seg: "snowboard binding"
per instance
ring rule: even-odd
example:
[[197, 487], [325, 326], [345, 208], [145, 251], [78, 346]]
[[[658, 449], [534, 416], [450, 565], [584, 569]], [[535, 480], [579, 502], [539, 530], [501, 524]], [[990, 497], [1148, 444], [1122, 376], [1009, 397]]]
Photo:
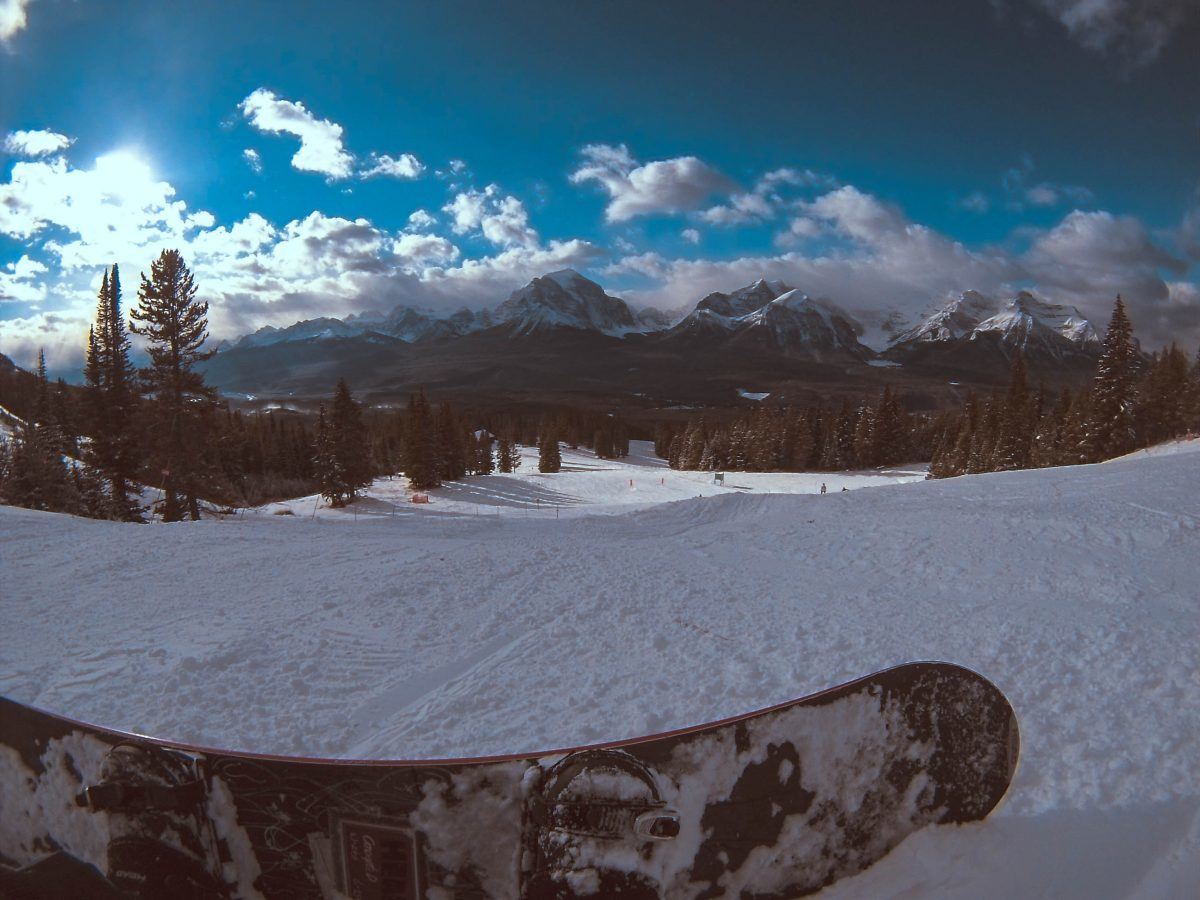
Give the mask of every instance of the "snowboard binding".
[[109, 832], [106, 870], [110, 881], [124, 896], [140, 898], [170, 897], [174, 900], [223, 900], [230, 895], [220, 876], [220, 857], [216, 836], [206, 810], [208, 783], [203, 756], [166, 748], [146, 749], [134, 743], [119, 743], [109, 751], [101, 768], [101, 782], [85, 787], [76, 797], [76, 804], [106, 815]]
[[605, 859], [614, 844], [624, 843], [645, 861], [653, 857], [656, 846], [679, 837], [681, 817], [663, 801], [656, 777], [648, 767], [627, 753], [615, 750], [587, 750], [568, 755], [546, 771], [529, 797], [527, 817], [531, 832], [535, 862], [524, 895], [531, 898], [566, 898], [612, 896], [635, 897], [659, 897], [661, 890], [646, 877], [606, 867]]

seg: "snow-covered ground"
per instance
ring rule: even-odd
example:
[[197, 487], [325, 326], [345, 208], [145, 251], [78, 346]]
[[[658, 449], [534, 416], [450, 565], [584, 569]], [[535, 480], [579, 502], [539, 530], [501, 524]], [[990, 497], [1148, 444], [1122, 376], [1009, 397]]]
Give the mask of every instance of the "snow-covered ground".
[[537, 448], [521, 448], [522, 462], [516, 473], [469, 477], [423, 493], [430, 497], [429, 504], [414, 504], [406, 478], [378, 479], [363, 498], [350, 506], [334, 509], [316, 495], [267, 505], [244, 511], [248, 515], [286, 515], [354, 522], [366, 517], [427, 516], [431, 515], [562, 518], [626, 513], [672, 501], [742, 493], [818, 493], [823, 482], [831, 492], [925, 479], [928, 464], [873, 471], [825, 473], [724, 473], [724, 481], [718, 484], [712, 472], [685, 472], [669, 469], [665, 461], [655, 456], [651, 442], [631, 441], [630, 456], [620, 460], [597, 459], [589, 450], [562, 448], [563, 469], [558, 473], [544, 474], [537, 471]]
[[[666, 471], [642, 457], [617, 464], [569, 456], [567, 472], [540, 477], [529, 462], [515, 476], [490, 476], [436, 490], [429, 508], [411, 505], [399, 481], [378, 485], [356, 514], [293, 501], [291, 517], [262, 512], [197, 523], [122, 525], [0, 507], [0, 694], [110, 726], [214, 745], [286, 753], [386, 757], [420, 757], [534, 750], [646, 733], [729, 715], [802, 695], [908, 659], [945, 659], [971, 666], [993, 680], [1013, 700], [1022, 728], [1022, 761], [1004, 807], [985, 823], [919, 832], [868, 872], [829, 888], [822, 897], [1185, 897], [1200, 880], [1200, 440], [1100, 465], [891, 484], [842, 494], [840, 477], [728, 474], [724, 490], [704, 474]], [[845, 476], [847, 487], [917, 476]]]

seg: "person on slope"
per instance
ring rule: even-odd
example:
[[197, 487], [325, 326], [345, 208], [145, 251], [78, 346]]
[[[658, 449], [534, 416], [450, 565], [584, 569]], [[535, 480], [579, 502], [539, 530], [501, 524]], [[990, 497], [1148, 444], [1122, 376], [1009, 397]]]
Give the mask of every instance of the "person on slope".
[[820, 489], [820, 493], [823, 495], [827, 493], [827, 488], [826, 484], [822, 481]]

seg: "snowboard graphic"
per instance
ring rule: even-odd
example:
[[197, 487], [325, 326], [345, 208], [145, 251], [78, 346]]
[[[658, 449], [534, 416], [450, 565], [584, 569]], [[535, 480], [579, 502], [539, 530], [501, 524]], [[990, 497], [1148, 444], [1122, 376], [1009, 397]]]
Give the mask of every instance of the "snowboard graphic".
[[811, 696], [723, 721], [591, 747], [488, 758], [416, 761], [357, 761], [292, 758], [213, 750], [106, 730], [0, 699], [0, 896], [57, 896], [205, 898], [354, 898], [360, 900], [480, 898], [789, 898], [808, 894], [871, 865], [914, 831], [931, 824], [981, 820], [1002, 800], [1016, 767], [1019, 744], [1017, 721], [1005, 697], [987, 679], [954, 664], [928, 662], [902, 665]]

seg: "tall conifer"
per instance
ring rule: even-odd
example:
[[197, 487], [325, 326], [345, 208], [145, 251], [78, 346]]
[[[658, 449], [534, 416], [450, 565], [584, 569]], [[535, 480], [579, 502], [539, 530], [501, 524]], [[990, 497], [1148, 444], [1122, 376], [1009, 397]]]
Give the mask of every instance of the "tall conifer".
[[1135, 395], [1137, 352], [1133, 342], [1133, 330], [1122, 299], [1118, 294], [1115, 303], [1112, 317], [1103, 342], [1103, 348], [1091, 389], [1091, 405], [1086, 432], [1087, 453], [1092, 462], [1113, 457], [1129, 451], [1135, 440], [1133, 404]]
[[198, 519], [197, 484], [203, 463], [200, 436], [201, 407], [215, 402], [216, 392], [206, 384], [196, 365], [216, 353], [202, 349], [207, 337], [207, 302], [199, 300], [193, 276], [178, 250], [164, 250], [152, 264], [150, 276], [141, 275], [138, 307], [131, 311], [131, 331], [146, 338], [151, 365], [141, 373], [152, 402], [154, 466], [161, 473], [165, 497], [164, 521], [178, 521], [184, 511], [179, 496], [182, 492], [193, 519]]

